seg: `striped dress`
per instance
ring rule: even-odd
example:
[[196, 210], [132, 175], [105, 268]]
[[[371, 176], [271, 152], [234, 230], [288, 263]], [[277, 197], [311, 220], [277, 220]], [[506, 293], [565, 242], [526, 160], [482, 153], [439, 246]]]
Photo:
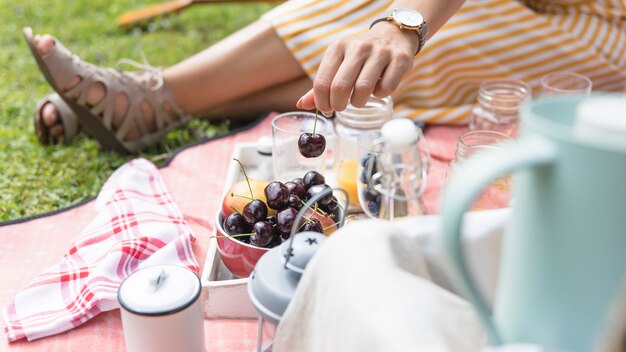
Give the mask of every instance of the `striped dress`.
[[[432, 123], [447, 124], [467, 124], [471, 107], [475, 100], [480, 84], [488, 79], [513, 78], [526, 81], [536, 92], [541, 76], [554, 71], [573, 71], [589, 77], [593, 83], [594, 90], [622, 91], [626, 84], [626, 0], [468, 0], [462, 7], [427, 43], [416, 59], [414, 67], [404, 78], [400, 86], [393, 95], [396, 115]], [[384, 0], [358, 0], [340, 1], [291, 0], [272, 10], [264, 16], [274, 27], [280, 37], [311, 78], [315, 75], [328, 44], [338, 39], [366, 31], [373, 20], [380, 17], [393, 2]]]

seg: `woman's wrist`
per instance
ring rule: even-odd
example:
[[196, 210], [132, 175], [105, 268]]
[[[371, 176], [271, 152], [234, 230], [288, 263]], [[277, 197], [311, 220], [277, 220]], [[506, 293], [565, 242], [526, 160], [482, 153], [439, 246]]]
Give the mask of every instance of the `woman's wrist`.
[[420, 42], [419, 34], [416, 31], [403, 29], [389, 21], [380, 21], [372, 26], [370, 30], [373, 34], [382, 36], [388, 38], [393, 38], [393, 41], [401, 44], [403, 48], [407, 48], [413, 56], [419, 48]]

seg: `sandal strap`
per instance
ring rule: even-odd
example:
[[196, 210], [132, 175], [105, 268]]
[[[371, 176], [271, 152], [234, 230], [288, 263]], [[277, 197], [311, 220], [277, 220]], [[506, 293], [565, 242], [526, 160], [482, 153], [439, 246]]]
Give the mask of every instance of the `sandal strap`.
[[61, 88], [67, 86], [71, 80], [78, 76], [82, 78], [87, 74], [94, 71], [96, 67], [83, 61], [77, 56], [73, 54], [57, 40], [55, 40], [55, 44], [49, 53], [41, 56], [52, 74], [52, 78], [55, 82], [56, 86]]
[[[137, 126], [142, 137], [152, 133], [149, 128], [140, 105], [145, 101], [151, 108], [155, 121], [156, 132], [164, 130], [170, 130], [181, 124], [182, 120], [188, 120], [180, 107], [176, 104], [168, 87], [165, 83], [155, 87], [146, 82], [147, 77], [134, 77], [133, 75], [109, 68], [97, 68], [81, 79], [80, 83], [66, 92], [67, 97], [75, 99], [77, 103], [88, 108], [93, 115], [102, 117], [102, 122], [107, 129], [114, 131], [117, 138], [121, 141], [125, 141], [125, 137], [132, 126]], [[128, 104], [120, 125], [117, 129], [113, 125], [116, 101], [120, 94], [126, 97]], [[105, 88], [105, 96], [95, 105], [90, 107], [87, 103], [89, 89], [98, 82]], [[166, 112], [165, 105], [170, 109], [171, 113]]]

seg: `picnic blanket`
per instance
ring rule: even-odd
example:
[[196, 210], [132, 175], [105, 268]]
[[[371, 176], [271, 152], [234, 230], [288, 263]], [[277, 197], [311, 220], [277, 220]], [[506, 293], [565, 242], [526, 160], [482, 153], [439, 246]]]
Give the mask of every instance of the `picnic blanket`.
[[[270, 114], [244, 129], [188, 147], [176, 154], [160, 172], [168, 188], [196, 237], [192, 249], [202, 271], [210, 237], [214, 230], [213, 217], [220, 207], [225, 178], [234, 145], [238, 143], [256, 141], [260, 136], [271, 135], [271, 119], [274, 115]], [[0, 225], [0, 281], [0, 306], [4, 307], [9, 302], [35, 277], [49, 267], [57, 263], [68, 250], [79, 234], [96, 215], [94, 200], [45, 216], [14, 221]], [[125, 350], [119, 310], [102, 313], [80, 326], [60, 334], [29, 342], [22, 340], [9, 344], [5, 335], [0, 338], [0, 350], [19, 351], [56, 351], [95, 350], [104, 352]], [[204, 320], [208, 351], [251, 351], [256, 347], [256, 321], [250, 320]], [[431, 167], [429, 186], [425, 199], [429, 212], [437, 212], [439, 199], [439, 189], [445, 178], [446, 158], [452, 157], [457, 137], [463, 132], [463, 127], [428, 127], [426, 133], [434, 158]]]

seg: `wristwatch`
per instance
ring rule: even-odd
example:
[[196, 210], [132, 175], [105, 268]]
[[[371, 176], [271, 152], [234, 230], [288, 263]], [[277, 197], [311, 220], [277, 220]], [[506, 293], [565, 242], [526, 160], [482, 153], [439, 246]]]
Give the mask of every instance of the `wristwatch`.
[[386, 12], [384, 17], [377, 19], [371, 23], [370, 28], [381, 21], [388, 21], [395, 24], [402, 29], [416, 31], [419, 37], [419, 45], [415, 54], [416, 55], [418, 54], [424, 45], [427, 34], [427, 25], [421, 13], [415, 10], [406, 8], [397, 8], [390, 11]]

